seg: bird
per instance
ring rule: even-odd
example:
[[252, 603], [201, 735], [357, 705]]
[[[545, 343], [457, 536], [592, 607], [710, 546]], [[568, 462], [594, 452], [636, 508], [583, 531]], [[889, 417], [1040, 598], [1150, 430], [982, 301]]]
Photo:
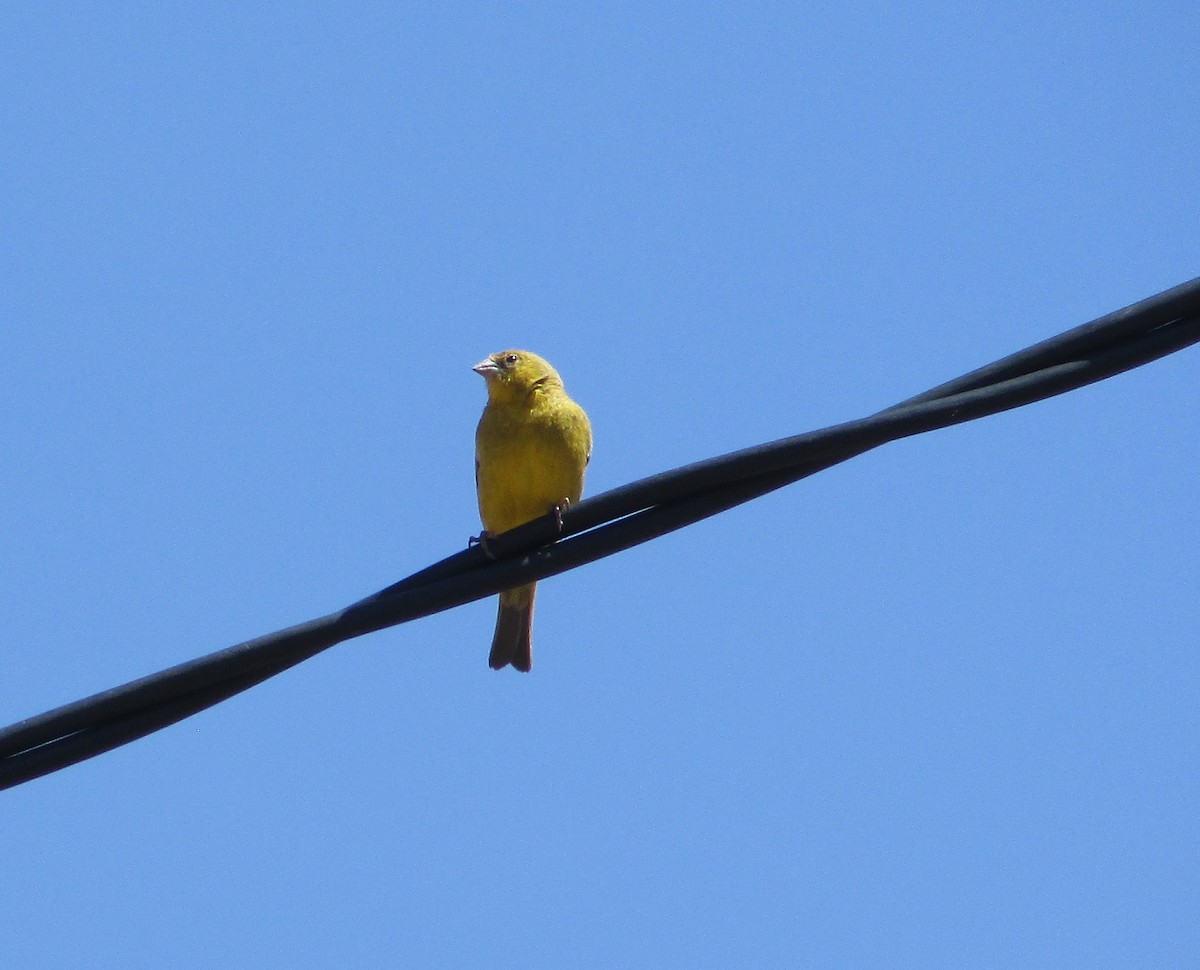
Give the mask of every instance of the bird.
[[[486, 380], [488, 399], [476, 430], [475, 472], [479, 514], [485, 530], [479, 538], [486, 548], [487, 537], [507, 531], [551, 512], [560, 515], [565, 508], [579, 501], [592, 449], [591, 425], [585, 411], [567, 395], [560, 375], [548, 361], [527, 350], [504, 350], [486, 358], [472, 368]], [[531, 632], [536, 583], [502, 591], [488, 665], [496, 671], [510, 664], [518, 671], [528, 672], [532, 665]]]

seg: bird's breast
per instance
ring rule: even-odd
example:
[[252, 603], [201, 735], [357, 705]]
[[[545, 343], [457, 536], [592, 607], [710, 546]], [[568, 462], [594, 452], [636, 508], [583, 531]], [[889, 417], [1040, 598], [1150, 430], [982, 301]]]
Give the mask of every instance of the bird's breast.
[[546, 514], [552, 506], [566, 499], [575, 503], [581, 497], [587, 446], [578, 442], [569, 425], [550, 415], [511, 415], [488, 408], [481, 419], [476, 437], [477, 481], [480, 515], [486, 530], [500, 533]]

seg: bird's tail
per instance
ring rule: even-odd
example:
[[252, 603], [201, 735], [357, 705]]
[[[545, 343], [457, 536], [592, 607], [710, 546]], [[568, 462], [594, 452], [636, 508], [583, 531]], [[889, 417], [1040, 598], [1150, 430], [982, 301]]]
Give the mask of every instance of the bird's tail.
[[509, 664], [519, 671], [528, 672], [531, 668], [531, 634], [535, 588], [535, 583], [505, 591], [500, 594], [497, 621], [488, 663], [492, 669], [500, 669]]

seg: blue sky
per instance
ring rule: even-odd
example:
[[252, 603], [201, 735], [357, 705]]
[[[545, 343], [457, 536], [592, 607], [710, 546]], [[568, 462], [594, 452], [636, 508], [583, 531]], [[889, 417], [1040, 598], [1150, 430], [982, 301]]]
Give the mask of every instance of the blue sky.
[[[334, 610], [460, 548], [477, 528], [471, 450], [485, 388], [469, 367], [490, 351], [525, 346], [552, 359], [595, 426], [590, 493], [693, 460], [863, 415], [1200, 273], [1200, 82], [1195, 4], [812, 6], [792, 4], [118, 4], [8, 4], [0, 15], [0, 350], [7, 364], [0, 406], [0, 572], [5, 600], [0, 715], [4, 724], [201, 654]], [[542, 585], [531, 676], [486, 669], [495, 605], [489, 600], [340, 646], [246, 694], [147, 739], [0, 796], [4, 965], [27, 967], [1181, 966], [1200, 946], [1198, 547], [1198, 355], [1195, 349], [1053, 401], [886, 447], [718, 518]]]

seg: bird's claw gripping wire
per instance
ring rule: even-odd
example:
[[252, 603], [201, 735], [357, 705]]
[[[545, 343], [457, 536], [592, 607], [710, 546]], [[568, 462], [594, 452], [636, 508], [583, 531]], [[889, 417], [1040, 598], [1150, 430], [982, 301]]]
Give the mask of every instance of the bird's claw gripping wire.
[[489, 539], [491, 535], [486, 529], [478, 535], [469, 537], [468, 542], [468, 549], [475, 545], [479, 545], [487, 558], [494, 561], [498, 558], [489, 546]]
[[[498, 558], [489, 545], [489, 541], [493, 536], [489, 531], [483, 530], [479, 535], [468, 537], [468, 549], [478, 544], [487, 558], [494, 561]], [[563, 530], [563, 515], [570, 507], [571, 503], [569, 498], [565, 497], [559, 502], [552, 504], [547, 513], [553, 515], [557, 532], [561, 534]]]
[[561, 534], [563, 530], [563, 513], [567, 511], [570, 507], [571, 503], [569, 497], [564, 497], [561, 501], [556, 503], [551, 506], [549, 511], [554, 517], [557, 532]]

